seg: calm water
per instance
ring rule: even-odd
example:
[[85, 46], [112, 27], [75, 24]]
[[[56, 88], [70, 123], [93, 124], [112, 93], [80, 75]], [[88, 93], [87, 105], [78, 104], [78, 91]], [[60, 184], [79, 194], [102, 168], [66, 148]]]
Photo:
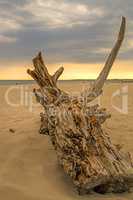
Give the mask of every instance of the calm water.
[[[36, 82], [33, 80], [0, 80], [0, 85], [20, 85], [29, 84], [33, 84]], [[133, 82], [133, 80], [131, 79], [125, 79], [121, 80], [117, 79], [112, 79], [114, 80], [108, 80], [105, 82], [109, 83], [109, 82], [113, 83], [111, 82], [116, 83], [126, 83], [126, 82], [128, 83]], [[92, 82], [95, 80], [59, 80], [59, 84], [60, 83], [64, 82], [63, 83], [67, 82], [65, 83], [71, 82], [75, 82], [73, 83], [80, 82], [84, 83], [88, 82]]]
[[[28, 84], [32, 84], [37, 83], [33, 80], [0, 80], [0, 85], [21, 85]], [[66, 83], [71, 82], [76, 82], [74, 83], [79, 82], [84, 82], [82, 83], [87, 82], [94, 81], [92, 80], [59, 80], [59, 83], [63, 83], [61, 82], [65, 83], [66, 81]]]
[[32, 84], [36, 82], [33, 80], [0, 80], [0, 85], [18, 85], [16, 84], [20, 85], [23, 84], [21, 85], [26, 84]]

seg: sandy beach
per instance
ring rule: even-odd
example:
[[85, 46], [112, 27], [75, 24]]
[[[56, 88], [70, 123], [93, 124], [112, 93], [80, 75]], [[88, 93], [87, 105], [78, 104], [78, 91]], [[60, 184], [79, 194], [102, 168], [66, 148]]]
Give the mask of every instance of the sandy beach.
[[[42, 110], [39, 104], [31, 104], [31, 94], [34, 86], [26, 84], [27, 85], [0, 85], [0, 163], [0, 200], [52, 200], [56, 199], [63, 200], [78, 200], [83, 199], [100, 200], [129, 200], [133, 199], [133, 193], [99, 195], [95, 193], [90, 195], [80, 196], [77, 193], [70, 180], [66, 177], [58, 164], [55, 152], [48, 136], [41, 135], [38, 133], [40, 122], [39, 114]], [[133, 154], [133, 122], [132, 124], [133, 116], [133, 83], [109, 83], [105, 85], [103, 94], [99, 100], [101, 107], [105, 107], [112, 115], [111, 119], [107, 120], [103, 125], [105, 130], [110, 136], [115, 144], [121, 144], [125, 149]], [[65, 81], [59, 83], [59, 86], [66, 91], [77, 94], [81, 90], [89, 84], [84, 81]]]

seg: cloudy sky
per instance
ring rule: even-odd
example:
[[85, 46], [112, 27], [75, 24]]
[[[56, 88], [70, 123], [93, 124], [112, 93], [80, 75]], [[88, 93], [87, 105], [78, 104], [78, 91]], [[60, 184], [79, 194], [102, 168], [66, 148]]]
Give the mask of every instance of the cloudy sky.
[[124, 42], [110, 75], [110, 78], [133, 78], [133, 0], [0, 0], [0, 79], [29, 79], [29, 77], [26, 73], [26, 69], [32, 66], [31, 60], [40, 50], [43, 52], [45, 60], [50, 72], [53, 73], [55, 69], [63, 65], [65, 69], [62, 79], [78, 79], [95, 78], [101, 69], [110, 50], [112, 48], [117, 36], [121, 20], [121, 16], [125, 16], [127, 20], [127, 28]]

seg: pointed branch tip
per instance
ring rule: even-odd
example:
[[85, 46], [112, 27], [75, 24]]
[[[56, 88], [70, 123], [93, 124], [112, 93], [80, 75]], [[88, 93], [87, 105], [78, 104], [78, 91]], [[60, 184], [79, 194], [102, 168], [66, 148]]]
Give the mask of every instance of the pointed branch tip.
[[104, 66], [98, 77], [91, 88], [90, 87], [90, 91], [88, 95], [88, 101], [92, 101], [93, 100], [98, 96], [100, 95], [104, 84], [107, 78], [112, 67], [117, 55], [123, 41], [125, 33], [126, 25], [126, 18], [124, 17], [122, 17], [122, 20], [119, 33], [117, 39], [117, 40], [113, 48], [112, 47], [111, 53], [110, 53]]
[[64, 71], [64, 67], [63, 66], [61, 67], [56, 71], [52, 77], [52, 78], [55, 84], [63, 72]]

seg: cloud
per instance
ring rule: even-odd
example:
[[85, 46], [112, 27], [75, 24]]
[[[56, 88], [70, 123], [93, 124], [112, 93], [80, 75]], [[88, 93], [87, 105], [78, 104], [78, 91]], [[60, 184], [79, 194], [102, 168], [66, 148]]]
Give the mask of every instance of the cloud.
[[119, 55], [119, 59], [124, 60], [132, 60], [133, 44], [132, 46], [133, 20], [133, 14], [132, 10], [133, 6], [133, 1], [129, 0], [117, 0], [112, 3], [112, 0], [70, 0], [20, 0], [22, 1], [14, 0], [0, 0], [0, 41], [1, 45], [0, 50], [0, 59], [5, 60], [7, 56], [11, 62], [15, 60], [19, 62], [23, 60], [29, 61], [38, 50], [45, 50], [47, 62], [50, 63], [64, 63], [68, 62], [81, 63], [95, 63], [104, 61], [108, 53], [113, 46], [116, 39], [120, 23], [121, 17], [123, 15], [127, 17], [127, 26], [126, 37]]
[[44, 0], [46, 1], [40, 0], [32, 0], [21, 9], [30, 13], [31, 13], [36, 21], [41, 22], [41, 26], [43, 27], [47, 26], [50, 28], [68, 27], [72, 27], [74, 25], [86, 24], [86, 23], [91, 25], [93, 22], [95, 18], [103, 16], [104, 14], [103, 10], [100, 8], [89, 6], [81, 2], [79, 3], [74, 3], [73, 1], [71, 2], [72, 3], [59, 0], [60, 1], [52, 0]]
[[2, 33], [6, 32], [20, 29], [21, 25], [15, 20], [11, 19], [5, 19], [5, 18], [1, 16], [0, 19], [0, 28], [1, 26], [0, 31]]
[[1, 26], [0, 30], [0, 34], [2, 31], [2, 33], [10, 31], [15, 31], [20, 29], [22, 25], [21, 26], [21, 21], [22, 19], [20, 15], [17, 15], [16, 10], [17, 12], [17, 5], [12, 4], [8, 2], [6, 0], [4, 1], [0, 1], [0, 28]]
[[6, 36], [2, 35], [0, 35], [0, 43], [12, 43], [16, 42], [16, 38]]

